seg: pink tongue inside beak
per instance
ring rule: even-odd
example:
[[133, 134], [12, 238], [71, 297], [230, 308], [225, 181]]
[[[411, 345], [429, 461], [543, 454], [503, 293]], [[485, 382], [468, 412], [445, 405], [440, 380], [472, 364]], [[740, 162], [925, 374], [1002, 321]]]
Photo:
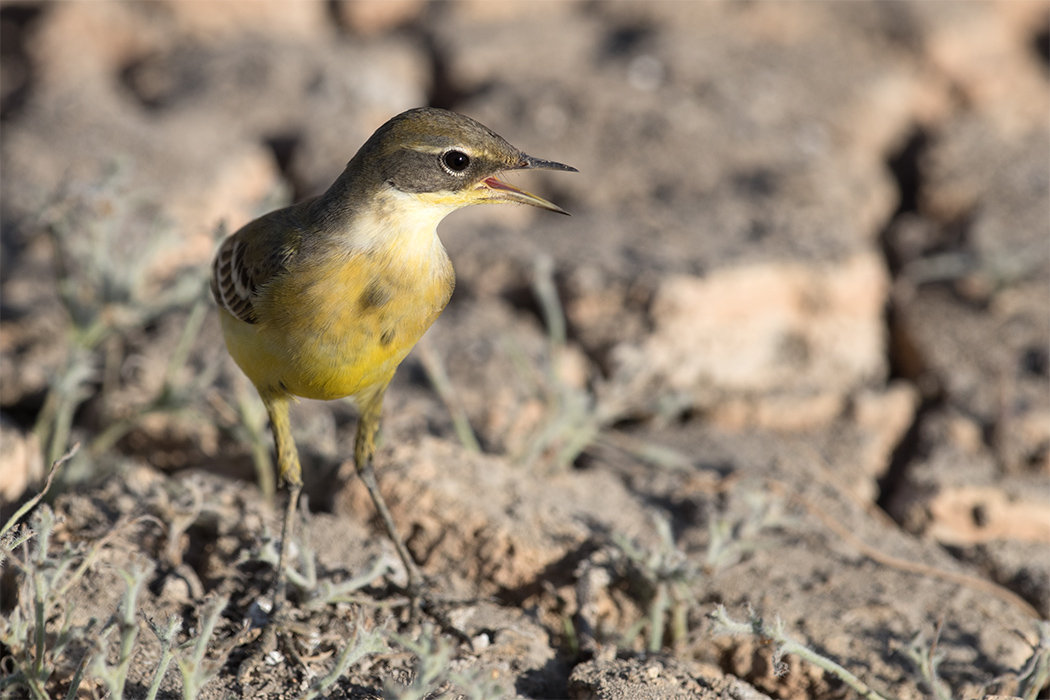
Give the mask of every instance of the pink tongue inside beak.
[[[559, 207], [537, 196], [520, 189], [493, 176], [483, 180], [481, 184], [493, 193], [487, 197], [482, 193], [483, 201], [504, 201], [530, 205], [563, 214], [568, 214]], [[506, 194], [499, 194], [501, 192]]]
[[520, 192], [519, 189], [509, 184], [499, 180], [495, 177], [491, 177], [484, 180], [485, 185], [492, 189], [516, 192]]

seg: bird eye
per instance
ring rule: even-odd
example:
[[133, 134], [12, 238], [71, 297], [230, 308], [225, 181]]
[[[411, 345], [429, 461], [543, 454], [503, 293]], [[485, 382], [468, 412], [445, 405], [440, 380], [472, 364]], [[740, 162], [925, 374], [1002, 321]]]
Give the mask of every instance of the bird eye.
[[455, 150], [450, 150], [443, 155], [442, 159], [445, 166], [454, 173], [462, 173], [470, 164], [471, 160], [469, 156], [461, 151]]

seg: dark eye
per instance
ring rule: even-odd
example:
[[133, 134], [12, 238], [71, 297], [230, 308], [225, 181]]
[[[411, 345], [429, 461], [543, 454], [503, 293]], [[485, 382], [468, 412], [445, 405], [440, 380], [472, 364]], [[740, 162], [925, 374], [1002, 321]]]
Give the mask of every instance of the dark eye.
[[443, 155], [443, 161], [446, 167], [453, 172], [459, 173], [464, 171], [470, 164], [470, 157], [466, 154], [457, 150], [450, 150]]

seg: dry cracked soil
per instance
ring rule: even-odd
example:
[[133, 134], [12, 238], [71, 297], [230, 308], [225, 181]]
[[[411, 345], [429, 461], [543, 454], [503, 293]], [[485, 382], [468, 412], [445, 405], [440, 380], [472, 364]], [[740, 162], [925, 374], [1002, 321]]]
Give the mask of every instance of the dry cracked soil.
[[[5, 533], [0, 591], [0, 690], [6, 697], [247, 698], [919, 698], [1050, 697], [1039, 665], [1050, 666], [1050, 11], [1048, 2], [391, 2], [102, 0], [95, 2], [0, 2], [0, 294], [0, 500], [4, 522], [43, 488], [47, 467], [78, 442], [42, 501]], [[395, 113], [425, 104], [470, 114], [530, 154], [575, 165], [579, 174], [535, 172], [512, 181], [566, 207], [572, 218], [507, 206], [456, 212], [439, 229], [459, 277], [450, 306], [398, 372], [387, 396], [377, 467], [380, 486], [428, 584], [425, 605], [413, 616], [401, 589], [405, 576], [351, 463], [356, 413], [351, 403], [301, 402], [292, 414], [307, 478], [301, 525], [293, 540], [288, 604], [274, 621], [267, 613], [284, 492], [273, 483], [269, 432], [256, 394], [225, 352], [205, 280], [218, 237], [270, 209], [323, 191], [373, 130]], [[813, 663], [813, 651], [859, 678]], [[182, 623], [162, 644], [168, 619]]]

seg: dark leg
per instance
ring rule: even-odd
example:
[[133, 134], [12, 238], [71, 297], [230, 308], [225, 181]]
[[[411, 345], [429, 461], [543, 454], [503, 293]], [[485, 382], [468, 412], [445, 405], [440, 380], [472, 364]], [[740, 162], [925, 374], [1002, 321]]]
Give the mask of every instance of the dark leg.
[[301, 482], [289, 485], [289, 495], [283, 522], [278, 562], [275, 574], [275, 586], [273, 614], [277, 613], [285, 602], [287, 579], [285, 575], [285, 562], [290, 541], [294, 531], [294, 525], [299, 497], [303, 486]]
[[407, 571], [409, 594], [415, 596], [418, 592], [423, 581], [421, 572], [409, 553], [407, 547], [397, 531], [393, 519], [378, 487], [371, 458], [358, 473], [365, 484], [387, 531], [388, 536], [392, 541]]
[[374, 471], [373, 460], [375, 449], [375, 437], [379, 427], [384, 386], [372, 394], [359, 397], [360, 416], [355, 443], [355, 468], [365, 485], [382, 520], [388, 535], [395, 547], [408, 575], [408, 592], [415, 602], [423, 581], [421, 572], [409, 553], [407, 547], [398, 532], [388, 508], [378, 486]]
[[275, 573], [273, 614], [277, 613], [285, 601], [287, 580], [284, 571], [290, 541], [294, 533], [294, 521], [296, 516], [298, 500], [303, 486], [300, 462], [289, 423], [289, 397], [280, 395], [276, 396], [263, 394], [263, 400], [270, 417], [276, 446], [278, 463], [278, 473], [280, 481], [288, 485], [289, 498], [284, 517], [277, 569]]

